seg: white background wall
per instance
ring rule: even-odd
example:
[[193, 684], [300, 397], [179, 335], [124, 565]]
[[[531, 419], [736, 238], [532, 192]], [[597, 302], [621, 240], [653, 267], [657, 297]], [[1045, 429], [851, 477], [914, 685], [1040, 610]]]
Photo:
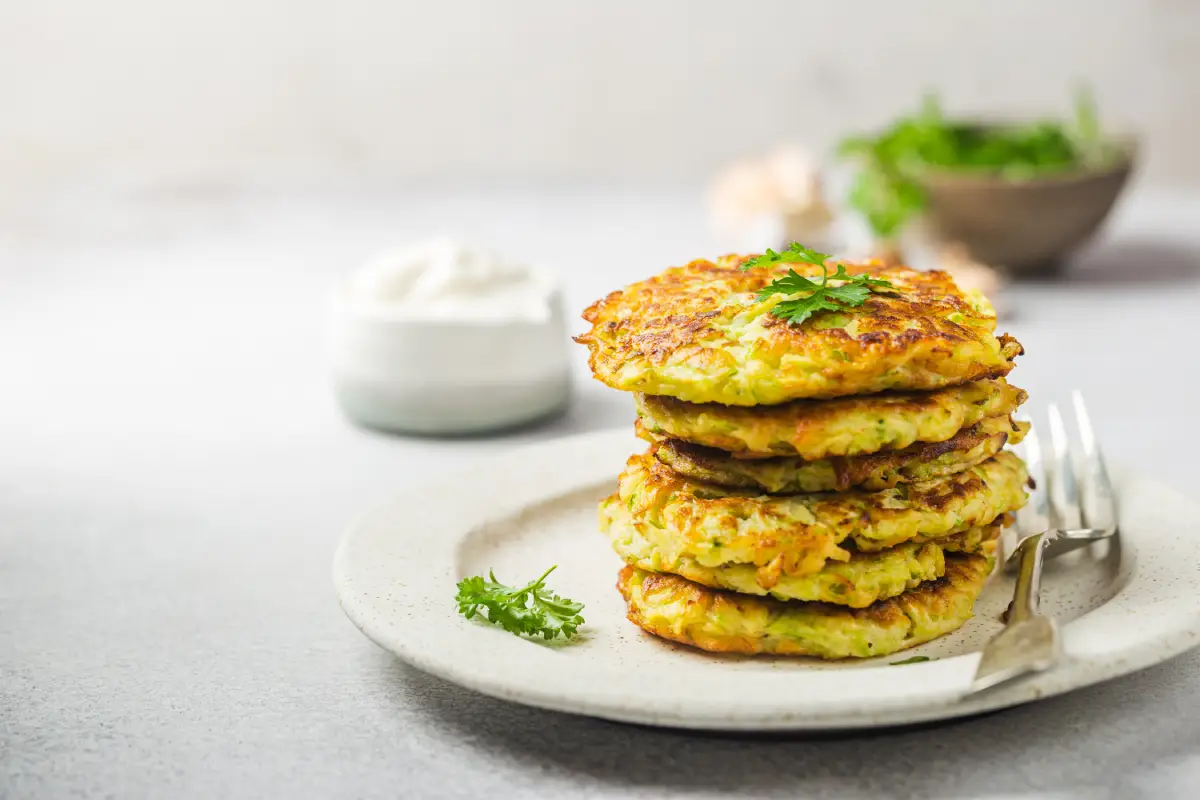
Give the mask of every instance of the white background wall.
[[1200, 2], [1176, 0], [1011, 0], [999, 3], [869, 0], [822, 2], [479, 0], [408, 2], [401, 0], [0, 0], [0, 192], [29, 189], [129, 166], [237, 175], [247, 169], [361, 170], [408, 179], [689, 179], [705, 177], [731, 157], [790, 138], [823, 147], [847, 129], [876, 124], [915, 103], [923, 87], [939, 87], [949, 108], [966, 112], [1046, 113], [1066, 108], [1077, 77], [1093, 83], [1106, 118], [1132, 125], [1146, 135], [1143, 179], [1160, 184], [1200, 184]]

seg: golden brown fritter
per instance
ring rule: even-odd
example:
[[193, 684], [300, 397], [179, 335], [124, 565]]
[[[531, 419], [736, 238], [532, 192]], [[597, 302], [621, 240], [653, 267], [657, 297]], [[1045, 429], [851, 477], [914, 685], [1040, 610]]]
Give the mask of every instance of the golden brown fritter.
[[736, 458], [723, 451], [644, 433], [643, 437], [657, 442], [653, 450], [657, 459], [689, 479], [732, 488], [753, 489], [773, 494], [790, 494], [839, 491], [854, 488], [875, 491], [891, 488], [900, 483], [913, 483], [949, 476], [981, 463], [997, 454], [1007, 443], [1016, 444], [1025, 436], [1029, 423], [1015, 423], [1008, 417], [992, 417], [961, 431], [949, 440], [933, 443], [918, 443], [904, 449], [810, 461], [794, 457], [755, 459]]
[[820, 277], [821, 267], [799, 264], [737, 269], [749, 256], [726, 256], [715, 262], [699, 260], [622, 289], [593, 304], [583, 315], [593, 328], [576, 340], [589, 347], [591, 368], [598, 379], [617, 389], [674, 397], [691, 402], [711, 402], [742, 406], [777, 404], [800, 398], [824, 398], [897, 390], [926, 390], [1006, 375], [1022, 348], [1013, 338], [994, 336], [995, 313], [982, 294], [961, 292], [947, 274], [871, 263], [846, 266], [851, 275], [866, 272], [893, 283], [894, 293], [871, 295], [860, 307], [820, 314], [797, 326], [769, 313], [786, 296], [777, 294], [760, 301], [755, 293], [792, 268], [806, 277]]
[[713, 652], [813, 656], [828, 659], [871, 657], [890, 654], [928, 641], [961, 627], [972, 615], [973, 606], [991, 570], [993, 560], [981, 555], [948, 555], [944, 578], [858, 610], [824, 603], [783, 602], [707, 588], [674, 575], [660, 574], [626, 566], [619, 575], [617, 585], [626, 601], [630, 621], [657, 636]]
[[648, 453], [631, 457], [619, 479], [618, 496], [640, 531], [669, 562], [690, 557], [705, 568], [747, 563], [756, 566], [758, 585], [770, 589], [782, 575], [802, 575], [820, 571], [828, 561], [846, 561], [851, 553], [841, 545], [847, 540], [859, 551], [875, 552], [907, 541], [929, 541], [993, 522], [1000, 515], [1025, 504], [1025, 465], [1011, 452], [1003, 452], [984, 463], [949, 477], [873, 492], [849, 491], [844, 493], [767, 496], [755, 491], [728, 489], [685, 479]]
[[671, 573], [708, 587], [785, 600], [823, 602], [860, 608], [915, 588], [919, 584], [940, 578], [945, 572], [945, 552], [993, 555], [1001, 528], [998, 522], [926, 543], [907, 542], [876, 553], [854, 552], [846, 562], [830, 562], [820, 572], [798, 576], [780, 575], [777, 582], [769, 588], [759, 585], [754, 565], [736, 564], [719, 567], [704, 567], [688, 556], [668, 558], [650, 539], [643, 535], [617, 496], [613, 495], [601, 504], [601, 528], [608, 536], [616, 552], [630, 565], [649, 571]]
[[640, 420], [648, 432], [730, 452], [741, 458], [763, 458], [773, 456], [796, 456], [813, 461], [834, 456], [853, 456], [887, 450], [898, 450], [920, 442], [942, 442], [986, 418], [1010, 415], [1028, 397], [1025, 392], [1001, 379], [974, 382], [931, 392], [884, 393], [819, 401], [796, 401], [780, 405], [745, 408], [712, 403], [696, 404], [661, 396], [635, 395]]

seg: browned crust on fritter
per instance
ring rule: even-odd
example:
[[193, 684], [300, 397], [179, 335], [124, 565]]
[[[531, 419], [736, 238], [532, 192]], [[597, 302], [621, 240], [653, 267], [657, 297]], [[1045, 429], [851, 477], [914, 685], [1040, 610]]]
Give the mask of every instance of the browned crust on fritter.
[[[692, 403], [667, 396], [653, 396], [637, 395], [638, 402], [660, 405], [669, 415], [710, 415], [727, 418], [737, 425], [748, 425], [764, 413], [785, 422], [787, 427], [795, 430], [795, 439], [803, 439], [806, 431], [820, 430], [831, 420], [835, 420], [849, 412], [857, 412], [867, 400], [892, 416], [916, 416], [937, 406], [930, 392], [889, 392], [868, 397], [853, 396], [823, 400], [800, 399], [766, 408], [756, 407], [723, 406], [715, 403]], [[735, 458], [756, 459], [777, 457], [780, 453], [758, 452], [734, 448], [742, 444], [736, 437], [720, 436], [720, 449], [725, 449]], [[1002, 396], [1013, 395], [1013, 408], [1025, 403], [1028, 398], [1026, 391], [1002, 381], [997, 390]], [[647, 429], [643, 419], [637, 419], [638, 435], [648, 441], [656, 441], [656, 435]]]
[[[627, 460], [627, 466], [639, 462], [648, 468], [650, 484], [667, 496], [677, 491], [688, 491], [703, 499], [703, 503], [714, 513], [730, 506], [737, 506], [761, 493], [757, 491], [718, 487], [691, 480], [677, 473], [648, 452], [632, 455]], [[912, 485], [906, 490], [910, 499], [928, 509], [941, 510], [954, 499], [976, 493], [986, 486], [984, 480], [974, 472], [963, 472], [949, 480], [931, 481]], [[704, 497], [706, 489], [718, 492], [715, 497]]]
[[[933, 460], [951, 452], [968, 450], [993, 437], [980, 433], [981, 425], [977, 424], [944, 442], [920, 443], [898, 451], [883, 452], [853, 457], [835, 457], [831, 459], [837, 476], [837, 491], [842, 491], [860, 483], [869, 473], [882, 468], [895, 468], [910, 460]], [[993, 435], [1007, 440], [1007, 433]]]
[[[666, 354], [690, 345], [696, 337], [708, 328], [731, 293], [756, 293], [794, 268], [803, 274], [814, 270], [795, 264], [741, 271], [740, 267], [750, 256], [737, 256], [718, 264], [700, 258], [682, 267], [671, 268], [647, 280], [613, 292], [586, 308], [581, 317], [592, 324], [603, 319], [606, 307], [618, 303], [636, 306], [639, 310], [638, 320], [631, 317], [600, 322], [601, 331], [594, 330], [574, 338], [581, 344], [594, 343], [602, 330], [609, 341], [636, 321], [647, 327], [645, 332], [630, 336], [617, 348], [625, 354], [649, 357], [652, 362], [661, 363]], [[856, 313], [871, 312], [872, 329], [854, 337], [838, 327], [824, 331], [800, 330], [786, 321], [772, 316], [762, 322], [764, 326], [775, 330], [776, 340], [787, 340], [808, 350], [813, 334], [822, 334], [826, 346], [854, 344], [871, 345], [888, 350], [902, 350], [921, 339], [936, 338], [952, 344], [977, 338], [970, 330], [942, 318], [940, 314], [957, 313], [974, 318], [975, 311], [957, 295], [957, 288], [949, 274], [941, 271], [919, 272], [902, 265], [857, 264], [845, 262], [849, 275], [868, 273], [883, 280], [902, 275], [910, 286], [902, 296], [873, 293]]]
[[767, 589], [776, 583], [780, 574], [801, 575], [820, 571], [829, 560], [845, 560], [849, 554], [841, 545], [846, 540], [855, 541], [861, 551], [873, 552], [907, 541], [926, 541], [992, 521], [998, 514], [1020, 507], [1025, 499], [1011, 484], [989, 484], [989, 480], [1024, 479], [1023, 466], [1014, 454], [1002, 452], [987, 462], [946, 478], [898, 486], [886, 492], [853, 492], [768, 497], [754, 490], [728, 489], [686, 479], [647, 453], [631, 456], [619, 480], [620, 498], [638, 523], [669, 533], [679, 549], [690, 555], [711, 553], [719, 545], [725, 563], [751, 563], [759, 568], [758, 583]]
[[[849, 624], [868, 622], [887, 627], [905, 625], [911, 618], [908, 608], [919, 607], [926, 616], [941, 617], [951, 611], [957, 599], [947, 596], [946, 590], [965, 587], [978, 582], [982, 571], [990, 570], [990, 560], [979, 556], [947, 558], [945, 575], [937, 580], [925, 583], [903, 594], [859, 608], [812, 602], [799, 604], [830, 617], [844, 620]], [[642, 580], [643, 594], [650, 594], [660, 591], [670, 592], [674, 598], [684, 599], [688, 607], [699, 606], [707, 612], [719, 615], [721, 606], [729, 605], [740, 614], [746, 607], [763, 606], [782, 610], [795, 602], [744, 595], [724, 590], [705, 587], [672, 574], [646, 572]], [[637, 570], [627, 564], [619, 572], [616, 587], [627, 604], [627, 619], [647, 632], [662, 638], [713, 652], [733, 653], [751, 655], [761, 652], [752, 640], [730, 637], [700, 642], [683, 635], [678, 635], [668, 627], [651, 625], [631, 603], [631, 581]]]
[[[983, 433], [984, 423], [977, 423], [944, 442], [918, 443], [903, 449], [856, 456], [837, 456], [826, 459], [835, 471], [836, 483], [830, 491], [844, 491], [861, 484], [870, 476], [878, 471], [897, 469], [907, 463], [932, 461], [948, 453], [969, 451], [987, 440], [996, 439], [995, 450], [1003, 448], [1009, 437], [1009, 432]], [[722, 471], [724, 461], [732, 455], [728, 452], [651, 433], [639, 418], [634, 425], [638, 436], [651, 444], [651, 453], [669, 467], [673, 464], [663, 453], [667, 449], [711, 472]], [[752, 482], [734, 484], [731, 488], [755, 488]], [[1014, 431], [1018, 430], [1009, 418]]]
[[[721, 376], [736, 367], [727, 352], [705, 345], [724, 336], [714, 325], [731, 314], [725, 303], [735, 294], [753, 295], [792, 268], [806, 275], [820, 275], [819, 267], [791, 264], [742, 271], [738, 268], [750, 256], [725, 256], [717, 263], [700, 259], [612, 293], [588, 307], [582, 315], [594, 327], [574, 340], [590, 348], [589, 364], [598, 378], [607, 381], [624, 364], [637, 360], [656, 366], [684, 363], [699, 373]], [[919, 272], [903, 265], [845, 263], [848, 274], [868, 273], [903, 287], [903, 291], [871, 294], [862, 306], [850, 310], [859, 328], [854, 334], [840, 327], [797, 326], [767, 313], [760, 318], [766, 334], [756, 345], [756, 357], [769, 362], [786, 354], [808, 355], [816, 361], [832, 350], [840, 350], [849, 364], [868, 364], [888, 358], [910, 356], [918, 363], [951, 356], [957, 345], [991, 340], [995, 319], [983, 317], [961, 296], [951, 277], [943, 271]], [[906, 388], [918, 390], [1007, 375], [1021, 347], [1015, 339], [1000, 336], [1007, 362], [958, 364], [954, 380], [941, 380], [933, 367], [914, 377]], [[838, 386], [836, 376], [829, 375], [828, 385], [805, 396], [821, 398], [854, 393]]]

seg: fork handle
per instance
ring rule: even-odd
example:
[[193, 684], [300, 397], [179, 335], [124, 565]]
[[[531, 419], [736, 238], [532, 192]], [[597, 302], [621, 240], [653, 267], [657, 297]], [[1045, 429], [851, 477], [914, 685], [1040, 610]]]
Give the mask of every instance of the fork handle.
[[1006, 622], [1011, 623], [1020, 622], [1037, 616], [1039, 611], [1039, 594], [1046, 532], [1029, 536], [1022, 540], [1018, 547], [1020, 557], [1013, 601], [1009, 607]]

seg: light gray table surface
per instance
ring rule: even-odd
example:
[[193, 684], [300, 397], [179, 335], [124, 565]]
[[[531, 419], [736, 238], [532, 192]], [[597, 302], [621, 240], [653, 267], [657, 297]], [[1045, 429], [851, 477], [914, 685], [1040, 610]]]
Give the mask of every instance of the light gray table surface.
[[[340, 185], [273, 190], [203, 186], [82, 192], [0, 219], [0, 768], [0, 797], [591, 797], [752, 794], [758, 796], [1196, 796], [1200, 786], [1200, 652], [1119, 680], [992, 716], [911, 730], [848, 736], [764, 737], [697, 735], [638, 728], [529, 709], [477, 695], [419, 673], [376, 648], [343, 617], [332, 590], [329, 563], [341, 532], [356, 515], [402, 488], [522, 443], [632, 422], [630, 399], [590, 381], [579, 351], [574, 403], [567, 415], [544, 426], [481, 440], [405, 439], [358, 430], [341, 419], [328, 390], [323, 352], [327, 292], [340, 276], [378, 247], [439, 231], [458, 233], [561, 269], [570, 306], [578, 308], [612, 288], [716, 247], [700, 202], [686, 191], [540, 189], [458, 192]], [[1010, 329], [1028, 348], [1013, 377], [1040, 401], [1083, 388], [1110, 455], [1194, 494], [1200, 471], [1192, 446], [1200, 375], [1195, 322], [1200, 301], [1200, 195], [1144, 193], [1127, 198], [1103, 243], [1081, 258], [1069, 283], [1019, 284], [1006, 293]]]

